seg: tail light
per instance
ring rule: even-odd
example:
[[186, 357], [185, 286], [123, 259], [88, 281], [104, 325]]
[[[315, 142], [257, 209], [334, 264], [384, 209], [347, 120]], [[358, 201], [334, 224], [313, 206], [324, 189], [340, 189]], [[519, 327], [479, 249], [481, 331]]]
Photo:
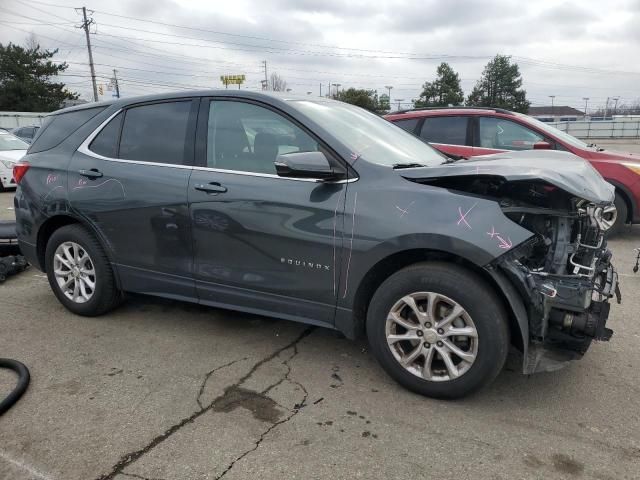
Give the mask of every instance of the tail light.
[[17, 162], [13, 167], [13, 177], [17, 185], [18, 184], [19, 184], [21, 180], [24, 176], [30, 167], [30, 164], [26, 162]]

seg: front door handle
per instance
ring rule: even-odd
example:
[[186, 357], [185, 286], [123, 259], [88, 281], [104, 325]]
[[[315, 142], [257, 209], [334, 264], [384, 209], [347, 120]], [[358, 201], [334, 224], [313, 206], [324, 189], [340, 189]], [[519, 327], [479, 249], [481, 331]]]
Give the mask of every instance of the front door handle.
[[197, 184], [194, 186], [195, 190], [201, 191], [210, 194], [224, 193], [227, 192], [227, 188], [217, 182], [211, 182], [207, 184]]
[[82, 176], [93, 179], [102, 177], [103, 173], [96, 169], [84, 170], [86, 169], [82, 169], [77, 172]]

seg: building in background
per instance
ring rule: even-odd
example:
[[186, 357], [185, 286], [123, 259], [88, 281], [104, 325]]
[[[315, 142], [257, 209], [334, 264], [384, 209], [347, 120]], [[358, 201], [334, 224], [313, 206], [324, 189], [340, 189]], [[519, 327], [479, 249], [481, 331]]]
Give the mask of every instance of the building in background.
[[574, 121], [585, 119], [585, 112], [579, 110], [568, 106], [541, 106], [539, 107], [530, 107], [528, 111], [529, 115], [541, 121], [545, 122]]

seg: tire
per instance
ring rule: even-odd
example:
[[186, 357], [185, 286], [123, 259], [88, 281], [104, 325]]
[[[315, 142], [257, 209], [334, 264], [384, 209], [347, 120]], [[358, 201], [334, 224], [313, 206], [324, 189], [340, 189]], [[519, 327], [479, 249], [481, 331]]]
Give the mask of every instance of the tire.
[[[56, 230], [51, 236], [47, 244], [45, 256], [45, 263], [47, 275], [51, 288], [58, 299], [67, 309], [76, 314], [84, 316], [97, 316], [105, 313], [116, 307], [121, 302], [121, 294], [116, 285], [114, 273], [103, 248], [93, 234], [80, 225], [68, 225]], [[61, 279], [65, 282], [71, 282], [67, 288], [63, 289], [59, 283]], [[74, 256], [78, 252], [75, 258], [80, 260], [75, 263], [79, 267], [74, 271]], [[56, 274], [56, 266], [59, 272], [70, 273], [64, 276]], [[57, 252], [66, 263], [62, 262], [56, 255]]]
[[617, 214], [616, 220], [614, 224], [608, 231], [606, 235], [609, 238], [613, 237], [622, 233], [625, 228], [628, 215], [628, 209], [627, 204], [623, 197], [618, 193], [616, 191], [615, 197], [614, 204], [616, 208]]
[[[426, 396], [443, 399], [453, 399], [463, 397], [491, 383], [502, 369], [506, 360], [510, 342], [509, 326], [504, 308], [493, 290], [476, 274], [456, 265], [438, 262], [426, 262], [407, 267], [395, 273], [382, 283], [373, 296], [367, 315], [367, 335], [373, 354], [388, 374], [407, 389]], [[419, 309], [431, 304], [435, 306], [435, 315], [420, 314], [422, 323], [418, 323], [413, 309], [403, 300], [412, 295]], [[438, 331], [435, 324], [429, 322], [447, 317], [457, 305], [458, 309], [453, 321]], [[447, 348], [452, 344], [468, 361], [452, 352], [448, 355], [453, 368], [449, 369], [440, 352], [452, 351]], [[418, 351], [417, 357], [406, 368], [400, 362], [400, 358], [408, 359]], [[410, 339], [388, 343], [387, 334]], [[453, 327], [466, 334], [453, 337], [447, 335]], [[417, 329], [411, 330], [389, 319], [393, 311], [397, 321]], [[426, 358], [431, 358], [430, 368], [425, 370]], [[426, 299], [419, 298], [428, 292]], [[417, 337], [419, 328], [423, 332]]]

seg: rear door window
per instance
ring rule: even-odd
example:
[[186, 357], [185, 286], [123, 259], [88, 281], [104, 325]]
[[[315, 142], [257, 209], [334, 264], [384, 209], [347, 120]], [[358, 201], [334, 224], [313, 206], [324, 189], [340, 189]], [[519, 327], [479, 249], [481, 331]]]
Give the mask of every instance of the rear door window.
[[409, 118], [407, 119], [402, 119], [393, 121], [393, 123], [407, 131], [411, 133], [416, 133], [416, 128], [418, 124], [420, 119], [418, 118]]
[[123, 113], [119, 113], [103, 128], [90, 144], [89, 149], [93, 152], [102, 156], [112, 158], [117, 158], [118, 152], [118, 144]]
[[462, 116], [444, 116], [440, 117], [425, 117], [420, 133], [420, 137], [429, 142], [434, 143], [456, 145], [466, 145], [468, 120], [468, 117]]
[[35, 153], [51, 149], [58, 145], [83, 125], [105, 109], [105, 105], [100, 107], [88, 108], [50, 116], [46, 124], [29, 149], [29, 153]]
[[544, 137], [518, 123], [501, 118], [491, 117], [479, 117], [479, 137], [477, 146], [485, 148], [508, 150], [526, 150], [533, 149], [533, 145], [537, 142], [544, 141]]
[[188, 164], [185, 160], [186, 139], [192, 102], [190, 98], [189, 100], [168, 102], [140, 106], [129, 108], [126, 112], [122, 129], [118, 157], [122, 159], [168, 164]]

